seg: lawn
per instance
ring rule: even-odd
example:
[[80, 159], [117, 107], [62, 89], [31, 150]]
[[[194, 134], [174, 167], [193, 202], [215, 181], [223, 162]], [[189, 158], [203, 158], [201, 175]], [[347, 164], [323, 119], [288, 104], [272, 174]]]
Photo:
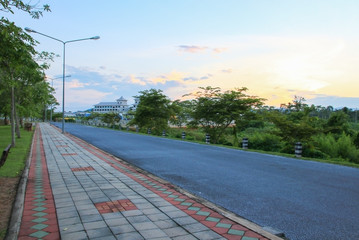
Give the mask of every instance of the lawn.
[[[23, 168], [24, 170], [26, 160], [30, 149], [32, 140], [33, 132], [29, 132], [21, 129], [21, 138], [16, 138], [15, 147], [10, 149], [10, 152], [6, 161], [4, 165], [0, 169], [0, 177], [16, 177], [21, 175]], [[11, 133], [10, 126], [0, 126], [0, 147], [1, 153], [11, 142]]]
[[[10, 149], [10, 152], [6, 161], [4, 165], [0, 169], [0, 239], [4, 238], [7, 230], [8, 222], [10, 217], [13, 204], [16, 196], [17, 188], [18, 183], [26, 162], [30, 149], [32, 140], [33, 132], [28, 132], [22, 129], [21, 130], [21, 138], [16, 138], [16, 146]], [[0, 126], [0, 147], [1, 153], [11, 142], [11, 135], [10, 126]]]

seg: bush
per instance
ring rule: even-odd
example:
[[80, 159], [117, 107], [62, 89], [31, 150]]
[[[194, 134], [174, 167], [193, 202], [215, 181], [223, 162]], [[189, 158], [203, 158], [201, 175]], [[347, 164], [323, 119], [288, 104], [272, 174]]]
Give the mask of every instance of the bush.
[[254, 149], [274, 152], [279, 151], [282, 147], [281, 139], [277, 136], [269, 133], [255, 133], [250, 137], [249, 138], [249, 147], [250, 149]]
[[332, 158], [340, 158], [351, 162], [358, 163], [359, 163], [359, 151], [355, 146], [350, 136], [345, 134], [346, 133], [342, 133], [336, 142], [335, 138], [332, 134], [315, 136], [313, 139], [316, 146], [320, 151], [328, 155]]

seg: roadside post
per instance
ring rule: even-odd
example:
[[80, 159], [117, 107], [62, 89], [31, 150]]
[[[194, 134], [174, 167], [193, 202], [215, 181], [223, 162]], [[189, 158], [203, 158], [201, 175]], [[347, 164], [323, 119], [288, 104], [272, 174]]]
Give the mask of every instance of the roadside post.
[[301, 142], [296, 142], [295, 145], [295, 157], [299, 157], [298, 158], [302, 157], [302, 146]]
[[186, 137], [186, 134], [183, 130], [182, 135], [182, 136], [183, 141]]
[[207, 132], [206, 135], [206, 144], [210, 144], [210, 136]]
[[249, 143], [248, 137], [247, 139], [246, 137], [242, 139], [242, 149], [248, 149], [248, 141]]

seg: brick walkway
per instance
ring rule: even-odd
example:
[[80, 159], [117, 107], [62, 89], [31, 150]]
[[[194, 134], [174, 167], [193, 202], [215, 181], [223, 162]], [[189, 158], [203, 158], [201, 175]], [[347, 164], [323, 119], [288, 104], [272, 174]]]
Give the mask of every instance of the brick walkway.
[[101, 151], [81, 140], [67, 134], [62, 134], [55, 128], [42, 122], [36, 128], [33, 145], [29, 175], [26, 191], [23, 214], [18, 239], [118, 239], [212, 239], [236, 239], [247, 240], [274, 239], [278, 238], [261, 230], [261, 235], [248, 228], [225, 217], [192, 198], [175, 190], [172, 186], [140, 172], [135, 168], [112, 156]]

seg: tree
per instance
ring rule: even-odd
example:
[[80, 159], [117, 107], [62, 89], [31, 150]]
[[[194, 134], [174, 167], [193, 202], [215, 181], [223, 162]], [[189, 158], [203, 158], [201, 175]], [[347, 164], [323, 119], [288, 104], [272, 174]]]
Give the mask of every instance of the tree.
[[37, 5], [32, 5], [28, 3], [24, 3], [24, 1], [18, 0], [0, 0], [0, 11], [7, 12], [14, 14], [13, 8], [14, 9], [15, 8], [22, 11], [29, 13], [32, 17], [37, 19], [41, 17], [43, 11], [47, 11], [47, 12], [51, 11], [49, 5], [46, 4], [40, 7]]
[[137, 125], [141, 128], [148, 128], [152, 129], [154, 133], [158, 134], [164, 130], [168, 128], [168, 122], [172, 113], [172, 109], [170, 104], [171, 102], [167, 96], [162, 93], [162, 90], [151, 89], [149, 90], [140, 91], [141, 95], [134, 97], [139, 98], [139, 103], [135, 112], [134, 117], [129, 123], [129, 125]]
[[173, 111], [171, 112], [173, 113], [170, 118], [170, 122], [180, 128], [186, 124], [189, 120], [190, 118], [190, 114], [192, 110], [193, 106], [192, 107], [192, 102], [187, 100], [185, 101], [176, 100], [172, 102], [171, 107]]
[[333, 133], [338, 135], [336, 136], [338, 136], [344, 132], [345, 133], [349, 133], [349, 125], [348, 123], [349, 119], [349, 115], [347, 114], [343, 111], [339, 111], [332, 113], [330, 117], [324, 127], [325, 127], [325, 132], [328, 133]]
[[43, 93], [41, 97], [48, 100], [50, 95], [49, 91], [43, 91], [45, 87], [40, 87], [37, 85], [44, 81], [44, 71], [47, 67], [47, 64], [40, 65], [34, 60], [37, 53], [34, 48], [36, 42], [28, 34], [24, 33], [22, 29], [18, 27], [13, 23], [3, 18], [0, 21], [0, 78], [1, 76], [0, 85], [2, 89], [0, 94], [4, 101], [8, 100], [8, 103], [11, 107], [10, 115], [11, 121], [12, 145], [15, 146], [15, 126], [18, 137], [20, 137], [19, 126], [19, 114], [17, 114], [16, 108], [20, 106], [24, 108], [27, 106], [23, 104], [22, 100], [31, 103], [31, 107], [39, 104], [30, 94], [33, 90], [38, 96], [41, 91]]
[[193, 111], [191, 115], [193, 120], [189, 123], [195, 126], [200, 125], [205, 131], [205, 132], [211, 135], [211, 139], [215, 144], [220, 140], [226, 128], [228, 128], [231, 124], [234, 125], [246, 116], [250, 114], [253, 109], [262, 106], [263, 102], [263, 99], [246, 95], [247, 88], [238, 88], [222, 93], [219, 87], [214, 88], [209, 86], [204, 88], [200, 87], [201, 90], [194, 94], [195, 98], [193, 101]]
[[101, 117], [102, 121], [111, 125], [114, 125], [115, 123], [120, 121], [121, 119], [121, 118], [118, 113], [112, 112], [108, 112], [110, 113], [105, 113], [101, 115]]

